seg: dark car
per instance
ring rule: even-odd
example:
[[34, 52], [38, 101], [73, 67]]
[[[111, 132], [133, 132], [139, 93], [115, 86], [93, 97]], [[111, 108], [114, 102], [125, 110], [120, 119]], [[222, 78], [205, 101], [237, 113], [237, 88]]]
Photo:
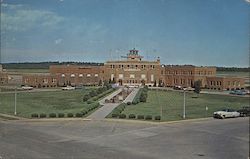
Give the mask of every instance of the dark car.
[[250, 116], [250, 106], [245, 106], [241, 108], [242, 109], [237, 110], [240, 114], [240, 116]]

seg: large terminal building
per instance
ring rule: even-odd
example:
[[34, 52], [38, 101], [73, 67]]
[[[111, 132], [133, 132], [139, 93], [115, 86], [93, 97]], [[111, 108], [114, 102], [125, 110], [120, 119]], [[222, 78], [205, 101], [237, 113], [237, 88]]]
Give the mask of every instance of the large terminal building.
[[121, 86], [137, 86], [144, 85], [151, 86], [172, 87], [176, 86], [187, 87], [194, 87], [194, 82], [200, 80], [203, 88], [211, 89], [216, 90], [221, 90], [244, 89], [244, 79], [235, 77], [216, 77], [216, 67], [199, 67], [191, 65], [162, 65], [159, 58], [154, 61], [144, 61], [142, 56], [138, 55], [138, 50], [134, 49], [130, 50], [124, 60], [114, 61], [107, 61], [104, 65], [98, 66], [90, 66], [68, 65], [54, 65], [50, 66], [49, 71], [49, 75], [23, 75], [23, 84], [31, 86], [36, 88], [65, 86], [69, 85], [73, 86], [92, 85], [99, 85], [106, 81], [111, 83], [115, 83]]

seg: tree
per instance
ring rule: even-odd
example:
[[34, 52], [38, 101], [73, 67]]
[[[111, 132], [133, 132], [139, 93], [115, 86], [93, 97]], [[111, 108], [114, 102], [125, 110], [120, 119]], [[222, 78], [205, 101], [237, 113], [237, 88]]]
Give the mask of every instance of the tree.
[[198, 94], [200, 93], [201, 89], [201, 81], [199, 80], [197, 81], [195, 81], [194, 84], [194, 88], [195, 88], [194, 92]]
[[102, 80], [99, 80], [98, 86], [102, 86]]
[[155, 79], [154, 84], [153, 86], [156, 87], [157, 83]]

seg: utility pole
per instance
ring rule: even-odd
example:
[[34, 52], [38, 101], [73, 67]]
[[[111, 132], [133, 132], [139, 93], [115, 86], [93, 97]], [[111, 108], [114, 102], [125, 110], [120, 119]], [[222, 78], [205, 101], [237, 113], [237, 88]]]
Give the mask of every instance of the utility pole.
[[14, 113], [15, 117], [17, 114], [17, 107], [16, 109], [17, 103], [17, 88], [15, 86], [15, 100], [14, 104], [15, 108]]

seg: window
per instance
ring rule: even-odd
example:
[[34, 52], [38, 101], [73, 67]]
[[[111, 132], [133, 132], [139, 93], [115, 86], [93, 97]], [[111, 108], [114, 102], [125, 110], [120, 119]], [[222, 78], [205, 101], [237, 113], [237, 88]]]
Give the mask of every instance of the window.
[[60, 75], [63, 77], [65, 77], [65, 74]]
[[155, 81], [154, 80], [154, 76], [155, 75], [151, 74], [151, 82]]
[[54, 78], [52, 79], [52, 83], [56, 83], [57, 80]]
[[79, 77], [83, 77], [83, 74], [79, 74]]
[[130, 78], [135, 78], [135, 75], [134, 74], [130, 74]]
[[75, 77], [75, 74], [71, 74], [71, 77]]
[[100, 75], [96, 74], [95, 73], [95, 77], [98, 77]]
[[91, 77], [91, 74], [87, 74], [87, 77]]
[[48, 79], [46, 78], [44, 78], [43, 81], [43, 83], [47, 84], [48, 83]]
[[146, 75], [145, 74], [141, 74], [141, 78], [144, 79], [146, 78]]
[[123, 79], [123, 74], [119, 74], [119, 79]]

